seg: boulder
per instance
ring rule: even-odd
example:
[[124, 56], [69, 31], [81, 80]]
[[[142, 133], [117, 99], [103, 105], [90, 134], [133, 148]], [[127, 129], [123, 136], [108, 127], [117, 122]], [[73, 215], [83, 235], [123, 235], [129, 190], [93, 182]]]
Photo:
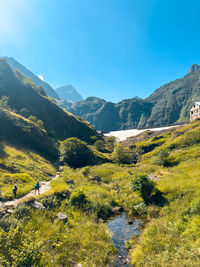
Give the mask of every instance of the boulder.
[[156, 176], [157, 175], [152, 174], [151, 173], [148, 177], [149, 179], [155, 181], [160, 179]]
[[58, 212], [56, 216], [57, 219], [64, 222], [65, 224], [68, 220], [68, 219], [67, 215], [63, 214], [62, 212]]
[[114, 214], [123, 212], [124, 209], [121, 207], [117, 206], [112, 208], [112, 213], [114, 213]]
[[31, 202], [31, 206], [36, 209], [45, 209], [45, 208], [40, 202], [36, 201], [35, 200], [32, 204]]
[[15, 211], [11, 209], [7, 209], [6, 212], [9, 214], [11, 214]]

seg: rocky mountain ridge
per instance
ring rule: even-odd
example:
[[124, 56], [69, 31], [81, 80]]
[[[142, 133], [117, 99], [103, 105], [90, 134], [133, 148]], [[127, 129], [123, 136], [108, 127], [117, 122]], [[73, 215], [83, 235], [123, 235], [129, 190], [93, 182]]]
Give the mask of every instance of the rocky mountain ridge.
[[189, 120], [189, 111], [193, 102], [200, 99], [200, 70], [199, 65], [195, 64], [191, 66], [189, 73], [184, 76], [184, 77], [168, 83], [155, 90], [150, 96], [144, 99], [136, 98], [127, 99], [117, 103], [113, 103], [94, 97], [90, 97], [83, 101], [74, 104], [68, 103], [64, 103], [63, 107], [75, 115], [80, 116], [87, 120], [95, 126], [97, 130], [105, 131], [126, 130], [124, 129], [142, 128], [164, 126], [178, 123], [182, 123]]

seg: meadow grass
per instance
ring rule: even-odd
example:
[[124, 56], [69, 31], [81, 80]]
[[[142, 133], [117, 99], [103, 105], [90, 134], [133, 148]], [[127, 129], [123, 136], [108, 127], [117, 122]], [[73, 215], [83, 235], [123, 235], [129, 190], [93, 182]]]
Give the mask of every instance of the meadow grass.
[[51, 163], [40, 156], [34, 152], [18, 149], [8, 145], [4, 144], [1, 149], [0, 162], [0, 186], [3, 198], [3, 200], [7, 200], [13, 197], [12, 189], [15, 184], [18, 186], [17, 197], [20, 197], [27, 194], [29, 192], [34, 188], [34, 185], [37, 180], [43, 181], [51, 179], [53, 175], [55, 175], [56, 171], [55, 167]]

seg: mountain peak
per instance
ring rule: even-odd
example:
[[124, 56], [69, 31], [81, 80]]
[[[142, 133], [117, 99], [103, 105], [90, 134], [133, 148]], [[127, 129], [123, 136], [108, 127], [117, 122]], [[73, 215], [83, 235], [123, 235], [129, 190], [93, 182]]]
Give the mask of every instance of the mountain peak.
[[188, 74], [193, 72], [199, 69], [200, 69], [200, 66], [197, 64], [192, 64], [188, 72]]
[[66, 85], [61, 87], [60, 87], [56, 89], [55, 90], [58, 95], [62, 98], [68, 101], [73, 102], [78, 102], [83, 100], [83, 98], [81, 94], [71, 85]]

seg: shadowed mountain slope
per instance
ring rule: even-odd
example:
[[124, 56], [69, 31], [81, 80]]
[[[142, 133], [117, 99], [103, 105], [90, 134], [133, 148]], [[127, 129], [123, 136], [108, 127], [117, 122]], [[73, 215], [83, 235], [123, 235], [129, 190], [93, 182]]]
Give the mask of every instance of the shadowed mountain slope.
[[4, 96], [8, 96], [8, 105], [18, 113], [28, 118], [30, 116], [35, 116], [39, 120], [43, 121], [44, 128], [47, 132], [49, 136], [58, 140], [63, 140], [69, 137], [76, 137], [87, 142], [90, 142], [90, 137], [96, 135], [95, 129], [89, 124], [69, 113], [64, 111], [64, 110], [51, 101], [50, 101], [48, 97], [44, 96], [44, 93], [41, 88], [39, 88], [28, 82], [26, 84], [26, 79], [19, 73], [14, 72], [5, 60], [1, 59], [0, 62], [0, 99]]
[[190, 69], [188, 74], [181, 78], [166, 84], [154, 91], [155, 92], [146, 99], [134, 98], [124, 100], [116, 104], [94, 97], [90, 97], [83, 101], [73, 104], [64, 102], [63, 107], [74, 114], [82, 117], [92, 123], [98, 130], [107, 131], [120, 130], [124, 129], [139, 128], [162, 126], [184, 122], [189, 120], [189, 111], [194, 101], [200, 100], [200, 69], [197, 64], [193, 64]]
[[11, 68], [16, 69], [27, 77], [31, 79], [34, 83], [35, 85], [39, 86], [39, 85], [43, 87], [48, 96], [58, 99], [59, 99], [59, 97], [51, 86], [47, 83], [43, 81], [37, 76], [29, 70], [28, 69], [13, 58], [11, 57], [3, 57], [11, 67]]

